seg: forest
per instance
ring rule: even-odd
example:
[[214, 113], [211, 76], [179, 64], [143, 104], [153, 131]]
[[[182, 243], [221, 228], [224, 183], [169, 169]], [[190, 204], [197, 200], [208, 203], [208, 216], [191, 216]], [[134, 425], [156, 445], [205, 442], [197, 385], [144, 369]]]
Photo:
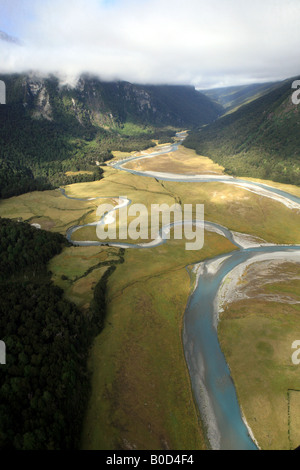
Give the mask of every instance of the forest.
[[[54, 122], [43, 120], [34, 120], [27, 116], [23, 109], [17, 106], [0, 106], [0, 198], [7, 198], [31, 191], [53, 189], [63, 185], [97, 180], [101, 179], [103, 172], [102, 168], [96, 165], [96, 161], [101, 164], [112, 158], [112, 150], [116, 149], [127, 152], [145, 149], [154, 146], [153, 139], [170, 140], [170, 135], [174, 135], [174, 131], [167, 130], [163, 131], [149, 129], [146, 133], [139, 133], [135, 135], [124, 135], [117, 131], [107, 131], [91, 126], [83, 128], [74, 120]], [[67, 176], [67, 172], [84, 172], [90, 173]]]
[[223, 166], [228, 174], [236, 176], [244, 176], [271, 180], [300, 186], [300, 135], [299, 131], [300, 113], [300, 107], [292, 103], [292, 80], [287, 80], [280, 86], [263, 96], [250, 103], [243, 106], [236, 111], [224, 116], [211, 125], [191, 133], [184, 143], [185, 146], [196, 150], [198, 154], [207, 156]]
[[106, 281], [115, 267], [111, 267], [95, 288], [95, 297], [89, 313], [85, 315], [72, 304], [64, 299], [63, 291], [52, 283], [47, 267], [49, 260], [69, 244], [63, 236], [36, 229], [27, 224], [0, 218], [0, 339], [6, 343], [7, 364], [0, 367], [0, 450], [7, 450], [70, 450], [79, 448], [81, 427], [89, 394], [89, 376], [87, 372], [87, 357], [92, 340], [101, 330], [104, 325]]

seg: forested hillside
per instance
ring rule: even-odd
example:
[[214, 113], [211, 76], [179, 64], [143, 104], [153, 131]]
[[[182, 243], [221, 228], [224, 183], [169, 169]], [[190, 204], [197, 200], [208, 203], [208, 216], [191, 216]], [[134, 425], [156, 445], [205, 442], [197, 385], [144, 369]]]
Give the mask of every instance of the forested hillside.
[[63, 184], [100, 179], [103, 171], [98, 165], [110, 159], [112, 150], [122, 150], [128, 152], [145, 149], [153, 145], [153, 138], [162, 142], [170, 141], [176, 129], [201, 125], [212, 121], [218, 117], [222, 109], [192, 87], [160, 86], [149, 86], [145, 87], [124, 82], [104, 83], [94, 78], [82, 77], [75, 87], [61, 84], [55, 76], [44, 79], [35, 76], [13, 75], [0, 77], [6, 83], [7, 97], [7, 104], [0, 106], [0, 197], [5, 198], [29, 191], [49, 189]]
[[88, 317], [83, 315], [75, 306], [64, 299], [62, 290], [52, 284], [51, 275], [47, 269], [47, 262], [69, 244], [62, 235], [38, 230], [27, 224], [0, 218], [0, 339], [6, 343], [7, 357], [7, 365], [0, 368], [0, 450], [15, 450], [78, 449], [82, 422], [89, 391], [89, 381], [86, 362], [89, 347], [93, 338], [102, 328], [105, 309], [105, 293], [106, 279], [110, 272], [96, 286], [93, 306]]
[[196, 150], [198, 154], [204, 155], [223, 165], [228, 173], [234, 175], [253, 177], [268, 179], [285, 183], [300, 185], [300, 107], [292, 103], [292, 83], [295, 79], [283, 82], [281, 86], [252, 102], [243, 106], [233, 113], [225, 116], [214, 123], [200, 130], [191, 133], [183, 145]]
[[215, 102], [223, 106], [226, 112], [235, 109], [256, 99], [271, 91], [281, 85], [281, 82], [271, 82], [269, 83], [263, 83], [247, 85], [216, 88], [208, 90], [203, 90], [202, 93]]

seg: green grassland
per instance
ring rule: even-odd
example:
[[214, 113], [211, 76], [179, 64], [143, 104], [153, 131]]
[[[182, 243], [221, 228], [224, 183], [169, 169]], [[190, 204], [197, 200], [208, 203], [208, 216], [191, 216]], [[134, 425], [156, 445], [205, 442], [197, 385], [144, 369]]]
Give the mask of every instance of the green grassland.
[[115, 248], [103, 247], [70, 247], [64, 249], [61, 254], [53, 258], [49, 264], [49, 268], [52, 273], [52, 279], [54, 283], [63, 289], [65, 293], [65, 297], [70, 301], [74, 303], [80, 308], [86, 310], [88, 309], [93, 298], [94, 287], [109, 267], [119, 260], [119, 250]]
[[[207, 234], [205, 248], [200, 252], [185, 252], [183, 242], [173, 242], [151, 250], [127, 251], [124, 265], [120, 265], [110, 281], [107, 295], [109, 304], [106, 326], [103, 332], [96, 340], [91, 353], [92, 393], [84, 428], [82, 447], [87, 448], [126, 448], [126, 442], [133, 442], [139, 448], [204, 448], [204, 440], [192, 396], [181, 341], [181, 322], [190, 289], [190, 278], [184, 266], [207, 257], [235, 249], [227, 240], [214, 234]], [[119, 250], [107, 247], [69, 247], [52, 260], [49, 266], [53, 281], [65, 291], [65, 297], [86, 312], [93, 298], [93, 289], [109, 266], [119, 260]], [[99, 201], [79, 201], [67, 199], [58, 191], [41, 192], [31, 193], [0, 202], [0, 214], [7, 217], [26, 220], [31, 223], [40, 223], [43, 228], [64, 233], [72, 225], [92, 222]], [[121, 195], [127, 196], [134, 202], [144, 203], [149, 207], [152, 202], [173, 204], [178, 198], [153, 179], [139, 177], [107, 167], [103, 181], [86, 184], [77, 184], [66, 187], [67, 195], [79, 198], [108, 197], [103, 202], [116, 203], [115, 198], [109, 200], [108, 196]], [[129, 367], [128, 372], [124, 372], [124, 360]], [[129, 432], [123, 433], [124, 426], [128, 426]], [[113, 389], [113, 398], [108, 392]], [[98, 417], [104, 415], [99, 424]], [[140, 319], [135, 316], [143, 313]]]
[[133, 168], [138, 171], [151, 171], [173, 173], [178, 174], [182, 173], [187, 174], [222, 174], [224, 169], [224, 168], [217, 164], [215, 164], [207, 157], [197, 155], [195, 151], [186, 148], [180, 145], [177, 151], [155, 157], [150, 159], [148, 158], [135, 160], [125, 164], [125, 168]]
[[[297, 429], [298, 418], [300, 414], [300, 393], [289, 396], [289, 390], [300, 390], [300, 383], [299, 366], [292, 364], [292, 345], [294, 341], [300, 338], [300, 306], [278, 301], [267, 301], [261, 298], [255, 298], [255, 293], [250, 299], [238, 301], [228, 305], [221, 317], [221, 321], [219, 325], [219, 336], [222, 348], [229, 364], [236, 387], [239, 400], [247, 420], [261, 448], [268, 450], [285, 450], [294, 449], [300, 445], [299, 429]], [[287, 295], [293, 298], [296, 302], [300, 300], [300, 268], [298, 264], [287, 263], [280, 268], [286, 275], [286, 281], [272, 283], [272, 279], [267, 279], [270, 284], [259, 285], [255, 288], [267, 294]], [[299, 279], [290, 280], [291, 272]], [[291, 397], [290, 412], [289, 418], [289, 401]]]
[[[5, 200], [0, 201], [0, 216], [38, 223], [44, 228], [65, 233], [69, 227], [97, 221], [96, 212], [99, 203], [116, 203], [107, 196], [121, 195], [126, 196], [136, 203], [143, 203], [149, 208], [152, 203], [160, 203], [174, 204], [174, 202], [184, 203], [200, 203], [205, 205], [205, 219], [228, 227], [233, 230], [254, 235], [264, 239], [269, 242], [284, 244], [300, 243], [300, 234], [296, 211], [290, 210], [280, 203], [254, 194], [241, 188], [219, 183], [189, 183], [160, 182], [150, 178], [143, 178], [106, 167], [103, 180], [95, 182], [70, 185], [66, 187], [67, 194], [74, 197], [85, 198], [103, 196], [108, 198], [97, 201], [79, 201], [67, 199], [58, 191], [35, 192]], [[288, 185], [276, 184], [279, 188], [298, 194], [299, 189]], [[79, 231], [74, 234], [74, 240], [81, 240], [83, 236]]]
[[[132, 181], [140, 186], [141, 182], [157, 189], [160, 185], [160, 190], [174, 198], [176, 202], [183, 204], [205, 204], [205, 220], [215, 222], [225, 226], [232, 230], [257, 236], [271, 243], [286, 244], [300, 243], [299, 216], [296, 210], [292, 210], [278, 202], [250, 192], [242, 188], [217, 182], [205, 183], [181, 183], [165, 181], [158, 181], [148, 178], [141, 178], [134, 175], [119, 173], [114, 177], [112, 172], [110, 179], [126, 181]], [[296, 186], [262, 180], [253, 180], [248, 177], [248, 181], [259, 181], [299, 196], [300, 190]], [[198, 157], [200, 172], [205, 163], [205, 171], [210, 172], [221, 171], [223, 167], [217, 167], [214, 162], [204, 157]], [[186, 172], [189, 172], [190, 165], [195, 166], [195, 151], [185, 149], [178, 157], [185, 156], [181, 163], [187, 160]], [[170, 161], [169, 171], [172, 171], [172, 158], [168, 157]], [[150, 165], [145, 159], [143, 165]]]
[[[95, 287], [112, 262], [118, 267], [109, 280], [107, 294], [108, 309], [104, 331], [97, 337], [91, 351], [89, 365], [92, 379], [92, 391], [83, 429], [82, 449], [198, 449], [206, 446], [191, 392], [181, 339], [182, 318], [191, 287], [191, 281], [185, 266], [236, 249], [226, 239], [215, 234], [206, 233], [204, 248], [198, 252], [189, 252], [184, 249], [184, 242], [172, 241], [159, 247], [147, 250], [128, 250], [125, 255], [125, 262], [119, 265], [120, 254], [118, 248], [100, 247], [69, 247], [50, 262], [53, 281], [64, 290], [66, 298], [77, 304], [85, 312], [90, 305]], [[269, 242], [287, 244], [300, 243], [299, 222], [298, 213], [273, 200], [262, 197], [240, 188], [220, 183], [187, 183], [165, 182], [121, 172], [109, 167], [104, 167], [104, 178], [100, 181], [65, 186], [67, 195], [78, 198], [105, 197], [97, 201], [78, 201], [66, 198], [58, 191], [35, 192], [0, 201], [0, 216], [39, 224], [45, 229], [65, 234], [69, 227], [95, 221], [97, 208], [100, 203], [108, 202], [115, 205], [117, 195], [128, 197], [132, 202], [145, 204], [149, 208], [152, 203], [205, 204], [205, 220], [216, 222], [238, 232], [253, 234]], [[270, 422], [270, 414], [261, 412], [272, 393], [272, 388], [279, 377], [284, 377], [280, 391], [297, 383], [289, 378], [289, 364], [280, 362], [282, 357], [273, 356], [272, 363], [263, 355], [258, 367], [254, 361], [259, 359], [259, 348], [252, 346], [265, 341], [266, 331], [273, 335], [282, 333], [285, 345], [291, 338], [292, 328], [297, 329], [297, 308], [291, 305], [283, 306], [283, 313], [276, 310], [276, 304], [269, 303], [262, 308], [260, 302], [252, 299], [244, 309], [242, 318], [231, 318], [221, 323], [221, 341], [236, 381], [240, 401], [251, 426], [263, 447], [280, 446], [278, 439], [283, 439], [287, 448], [285, 403], [274, 400], [272, 406], [276, 410], [274, 422]], [[278, 428], [281, 420], [284, 424], [282, 434], [269, 438], [270, 423]], [[298, 195], [298, 188], [277, 183], [280, 188]], [[85, 238], [87, 228], [74, 233], [74, 237]], [[256, 387], [260, 394], [257, 400], [253, 399]], [[253, 415], [257, 420], [257, 426], [248, 417]], [[194, 152], [186, 153], [188, 158], [194, 158]], [[245, 364], [247, 364], [247, 376], [245, 380]], [[266, 367], [270, 376], [266, 381]], [[270, 377], [279, 369], [280, 374]], [[248, 376], [252, 384], [248, 388]], [[251, 306], [253, 314], [248, 315]]]
[[92, 393], [85, 422], [82, 440], [82, 449], [151, 449], [155, 450], [180, 449], [203, 449], [205, 444], [189, 384], [189, 378], [184, 358], [181, 336], [182, 332], [182, 318], [190, 291], [191, 282], [185, 265], [235, 249], [227, 240], [215, 234], [207, 233], [204, 249], [199, 252], [186, 252], [182, 241], [172, 241], [165, 245], [150, 250], [127, 250], [125, 257], [125, 263], [119, 266], [109, 280], [107, 296], [108, 306], [107, 317], [104, 331], [96, 338], [90, 357], [90, 370], [92, 374]]
[[88, 214], [92, 212], [96, 211], [97, 205], [91, 201], [78, 201], [65, 198], [57, 189], [53, 191], [38, 192], [28, 193], [23, 195], [0, 201], [0, 213], [1, 217], [5, 217], [17, 220], [40, 224], [43, 229], [59, 232], [64, 234], [69, 227], [74, 225], [84, 223]]
[[300, 406], [300, 391], [290, 390], [288, 395], [289, 405], [289, 420], [290, 442], [290, 448], [295, 449], [299, 447], [300, 437], [300, 412], [299, 414]]
[[238, 187], [220, 183], [194, 183], [188, 185], [188, 192], [186, 183], [162, 182], [164, 188], [171, 193], [176, 193], [182, 204], [195, 203], [200, 203], [205, 205], [205, 220], [220, 224], [234, 231], [250, 234], [261, 238], [271, 243], [286, 244], [300, 244], [299, 219], [298, 211], [289, 209], [282, 204], [271, 199], [260, 196]]

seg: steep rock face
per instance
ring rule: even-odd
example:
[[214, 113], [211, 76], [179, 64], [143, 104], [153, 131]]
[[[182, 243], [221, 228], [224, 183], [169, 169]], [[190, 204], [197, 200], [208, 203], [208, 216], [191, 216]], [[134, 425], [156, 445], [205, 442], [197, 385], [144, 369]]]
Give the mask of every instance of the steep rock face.
[[52, 112], [52, 108], [50, 102], [50, 98], [45, 81], [34, 78], [29, 78], [24, 80], [23, 85], [25, 89], [25, 94], [24, 105], [31, 104], [33, 108], [32, 113], [32, 118], [39, 119], [43, 118], [49, 120], [53, 120]]
[[97, 78], [82, 76], [75, 87], [68, 85], [61, 85], [58, 79], [54, 77], [44, 78], [33, 76], [26, 76], [12, 76], [3, 78], [13, 90], [14, 94], [10, 93], [10, 102], [21, 102], [33, 119], [57, 120], [69, 118], [74, 118], [82, 125], [94, 125], [106, 128], [113, 128], [121, 126], [127, 122], [143, 125], [185, 127], [200, 126], [214, 121], [223, 111], [222, 107], [191, 87], [185, 86], [149, 86], [137, 85], [126, 82], [102, 82]]

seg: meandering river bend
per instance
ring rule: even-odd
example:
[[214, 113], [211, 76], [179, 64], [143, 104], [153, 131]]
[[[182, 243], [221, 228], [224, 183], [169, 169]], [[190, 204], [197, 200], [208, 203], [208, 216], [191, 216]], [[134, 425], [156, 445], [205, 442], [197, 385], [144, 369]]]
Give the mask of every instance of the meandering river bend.
[[[184, 318], [183, 340], [185, 356], [191, 379], [193, 393], [206, 429], [206, 433], [212, 449], [256, 450], [258, 447], [242, 413], [239, 405], [235, 388], [228, 366], [219, 344], [217, 331], [218, 317], [218, 304], [217, 299], [219, 291], [227, 275], [238, 266], [249, 261], [253, 262], [264, 259], [276, 259], [300, 261], [300, 246], [262, 246], [258, 245], [248, 248], [238, 241], [231, 231], [217, 224], [206, 221], [205, 226], [206, 230], [215, 231], [225, 237], [237, 246], [238, 250], [226, 255], [202, 262], [198, 267], [198, 283], [188, 302]], [[182, 182], [216, 182], [235, 185], [265, 197], [271, 198], [287, 206], [292, 210], [300, 210], [300, 198], [265, 184], [257, 183], [222, 175], [180, 175], [176, 174], [138, 171], [126, 168], [126, 163], [138, 159], [151, 158], [179, 150], [177, 143], [146, 156], [133, 157], [114, 164], [113, 168], [144, 177], [150, 177], [165, 181]], [[166, 242], [165, 231], [169, 230], [171, 226], [162, 228], [156, 239], [150, 243], [133, 245], [124, 243], [108, 243], [112, 246], [135, 249], [143, 249], [152, 248]], [[100, 246], [105, 243], [89, 241], [72, 242], [72, 234], [83, 227], [106, 223], [105, 214], [99, 222], [73, 227], [67, 231], [67, 239], [77, 246]], [[117, 196], [119, 204], [110, 212], [114, 212], [120, 208], [132, 204], [130, 200]], [[179, 132], [178, 137], [184, 140], [185, 134]], [[101, 196], [84, 200], [92, 200], [103, 199]], [[62, 193], [65, 197], [69, 197], [62, 188]]]

